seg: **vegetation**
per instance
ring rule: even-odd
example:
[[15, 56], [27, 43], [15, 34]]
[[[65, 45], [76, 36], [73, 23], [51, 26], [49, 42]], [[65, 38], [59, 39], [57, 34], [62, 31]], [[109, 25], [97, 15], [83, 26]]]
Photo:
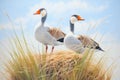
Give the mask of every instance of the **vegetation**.
[[6, 68], [6, 70], [9, 76], [8, 77], [9, 80], [110, 80], [112, 75], [112, 67], [110, 67], [107, 69], [105, 69], [105, 60], [106, 59], [102, 58], [97, 62], [95, 63], [96, 60], [95, 59], [93, 55], [94, 53], [94, 51], [86, 50], [84, 54], [79, 54], [75, 52], [71, 51], [55, 51], [51, 54], [46, 53], [45, 54], [43, 50], [42, 53], [38, 53], [34, 51], [29, 46], [24, 36], [22, 37], [23, 41], [22, 43], [20, 39], [15, 33], [15, 38], [11, 41], [12, 45], [11, 43], [12, 48], [12, 52], [10, 52], [11, 58], [5, 66]]

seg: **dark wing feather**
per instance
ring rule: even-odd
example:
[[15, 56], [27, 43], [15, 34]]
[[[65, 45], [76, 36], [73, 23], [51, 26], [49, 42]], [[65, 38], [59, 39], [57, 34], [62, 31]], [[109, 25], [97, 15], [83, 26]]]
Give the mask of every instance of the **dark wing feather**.
[[48, 32], [58, 41], [63, 42], [64, 40], [64, 38], [66, 34], [58, 28], [50, 28]]

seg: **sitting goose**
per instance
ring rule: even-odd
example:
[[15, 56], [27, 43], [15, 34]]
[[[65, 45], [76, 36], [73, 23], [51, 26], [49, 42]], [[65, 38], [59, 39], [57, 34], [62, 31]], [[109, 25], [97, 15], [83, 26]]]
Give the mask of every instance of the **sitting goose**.
[[64, 39], [64, 43], [67, 48], [76, 52], [82, 53], [83, 51], [84, 53], [85, 48], [94, 49], [100, 50], [103, 51], [105, 51], [101, 49], [98, 43], [94, 41], [94, 40], [86, 36], [82, 35], [77, 35], [79, 36], [74, 35], [74, 23], [78, 21], [83, 21], [84, 19], [78, 15], [72, 15], [70, 21], [70, 33], [67, 34]]

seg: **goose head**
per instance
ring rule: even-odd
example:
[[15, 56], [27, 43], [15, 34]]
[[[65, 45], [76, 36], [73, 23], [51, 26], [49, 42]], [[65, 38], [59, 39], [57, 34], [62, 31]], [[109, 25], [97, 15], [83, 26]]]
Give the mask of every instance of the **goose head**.
[[47, 16], [47, 12], [45, 8], [42, 8], [38, 10], [33, 14], [36, 15], [40, 15], [41, 13], [42, 17], [41, 22], [42, 22], [42, 26], [43, 26]]
[[78, 21], [84, 21], [85, 19], [78, 15], [72, 15], [70, 19], [70, 22], [73, 24]]
[[77, 15], [72, 15], [70, 19], [70, 30], [73, 34], [74, 32], [74, 23], [78, 21], [84, 21], [84, 20], [81, 16]]
[[41, 13], [42, 17], [45, 17], [47, 14], [47, 12], [45, 8], [42, 8], [38, 10], [33, 14], [36, 15], [40, 15]]

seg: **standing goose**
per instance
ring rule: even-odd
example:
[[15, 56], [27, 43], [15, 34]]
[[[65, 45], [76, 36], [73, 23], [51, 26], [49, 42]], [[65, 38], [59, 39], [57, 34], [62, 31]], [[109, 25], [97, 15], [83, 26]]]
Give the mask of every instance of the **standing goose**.
[[54, 48], [54, 46], [63, 44], [63, 40], [65, 36], [65, 35], [61, 30], [57, 28], [53, 28], [45, 27], [44, 24], [47, 17], [47, 12], [45, 8], [42, 8], [38, 10], [33, 14], [36, 15], [40, 15], [41, 14], [42, 15], [41, 24], [42, 25], [37, 26], [37, 28], [35, 30], [35, 37], [38, 42], [40, 42], [46, 46], [46, 52], [47, 54], [48, 46], [48, 45], [52, 45], [52, 49], [51, 52], [53, 52]]
[[70, 33], [68, 33], [65, 37], [64, 42], [65, 46], [69, 49], [80, 53], [84, 52], [85, 48], [94, 49], [103, 51], [99, 46], [99, 44], [92, 39], [86, 36], [82, 35], [77, 35], [79, 36], [74, 35], [74, 23], [78, 21], [82, 21], [85, 20], [78, 15], [72, 15], [70, 21]]

